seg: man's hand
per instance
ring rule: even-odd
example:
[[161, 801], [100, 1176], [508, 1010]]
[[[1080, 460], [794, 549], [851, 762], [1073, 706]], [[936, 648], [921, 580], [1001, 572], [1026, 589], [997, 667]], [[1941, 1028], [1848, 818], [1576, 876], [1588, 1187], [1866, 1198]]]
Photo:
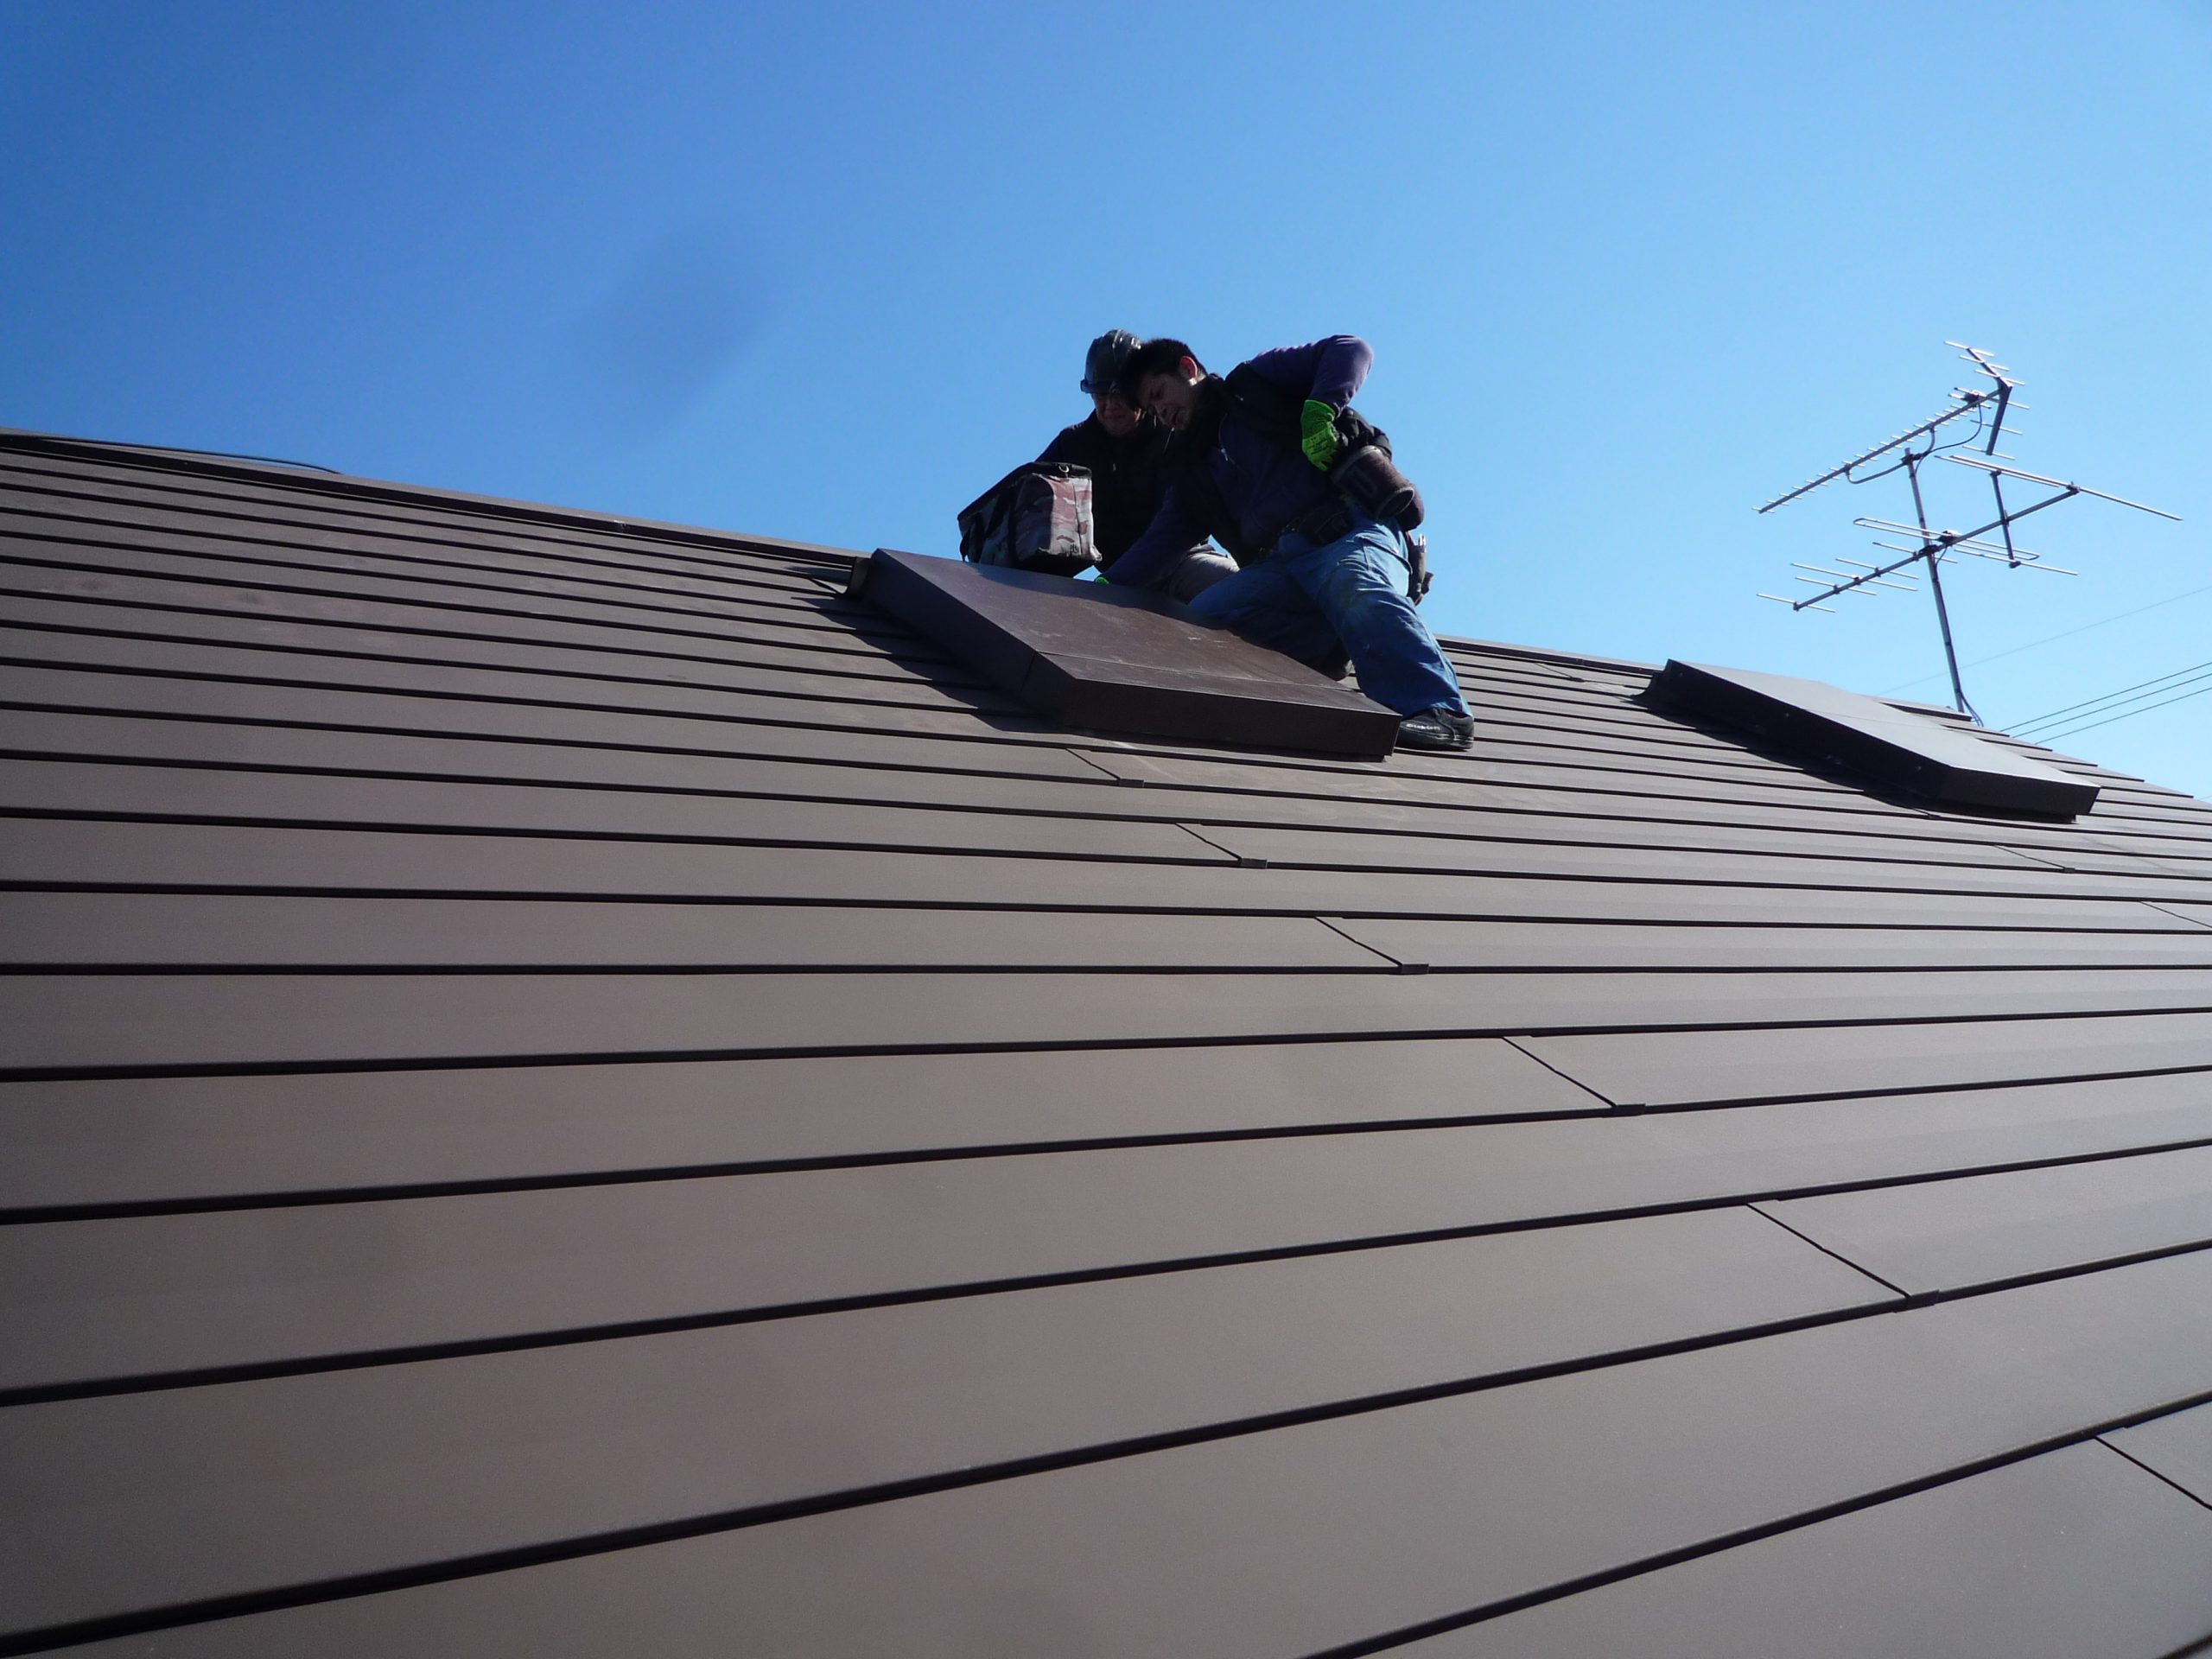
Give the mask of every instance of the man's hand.
[[1318, 468], [1325, 472], [1336, 460], [1340, 446], [1340, 441], [1335, 427], [1337, 410], [1326, 403], [1309, 399], [1304, 404], [1301, 416], [1301, 448], [1307, 459]]

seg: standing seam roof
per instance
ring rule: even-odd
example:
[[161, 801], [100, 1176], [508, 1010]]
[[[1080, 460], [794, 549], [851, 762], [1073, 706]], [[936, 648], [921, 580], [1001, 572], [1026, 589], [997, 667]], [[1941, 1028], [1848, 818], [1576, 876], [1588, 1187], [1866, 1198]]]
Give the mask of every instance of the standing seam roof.
[[1049, 726], [843, 588], [841, 550], [18, 434], [0, 437], [0, 937], [9, 943], [0, 1045], [0, 1652], [1308, 1656], [2174, 1654], [2212, 1624], [2212, 805], [1993, 734], [2102, 791], [2066, 824], [1946, 812], [1796, 764], [1642, 701], [1648, 668], [1569, 654], [1450, 640], [1479, 729], [1472, 754], [1356, 760], [1113, 738]]

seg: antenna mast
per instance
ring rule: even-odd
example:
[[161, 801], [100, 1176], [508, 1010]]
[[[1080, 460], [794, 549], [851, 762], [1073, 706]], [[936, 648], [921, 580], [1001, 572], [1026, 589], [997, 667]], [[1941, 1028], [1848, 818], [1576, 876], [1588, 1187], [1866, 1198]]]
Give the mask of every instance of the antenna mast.
[[[1758, 596], [1802, 610], [1834, 611], [1825, 601], [1849, 593], [1872, 598], [1878, 588], [1914, 592], [1912, 567], [1924, 563], [1957, 709], [1980, 723], [1963, 690], [1940, 569], [1957, 554], [1998, 560], [2014, 569], [2027, 568], [2068, 575], [2077, 573], [2046, 563], [2014, 542], [2012, 527], [2019, 519], [2079, 494], [2090, 496], [2175, 520], [2178, 516], [2085, 486], [2018, 470], [1996, 448], [2012, 410], [2018, 381], [1986, 351], [1949, 341], [1989, 385], [1953, 389], [1952, 407], [1763, 505], [1757, 511], [1763, 514], [1837, 480], [1860, 485], [1902, 470], [1907, 476], [1916, 515], [1911, 524], [1870, 517], [1854, 518], [1856, 525], [1876, 531], [1875, 546], [1901, 556], [1883, 565], [1838, 558], [1846, 572], [1798, 563], [1796, 581], [1820, 590], [1799, 600], [1762, 592]], [[1935, 530], [1929, 524], [1920, 468], [1937, 457], [1981, 473], [1992, 487], [1995, 517], [1972, 531]], [[2056, 492], [2024, 506], [2008, 505], [2002, 486], [2008, 478]], [[1980, 453], [1957, 453], [1976, 445]]]

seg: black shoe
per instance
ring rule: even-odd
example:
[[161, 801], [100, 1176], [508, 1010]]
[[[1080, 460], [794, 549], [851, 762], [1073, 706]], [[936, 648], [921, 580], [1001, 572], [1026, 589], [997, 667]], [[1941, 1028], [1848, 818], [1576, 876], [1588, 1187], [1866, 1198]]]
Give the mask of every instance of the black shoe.
[[1465, 752], [1471, 747], [1475, 726], [1471, 717], [1438, 704], [1425, 711], [1402, 719], [1396, 745], [1402, 749], [1440, 752]]

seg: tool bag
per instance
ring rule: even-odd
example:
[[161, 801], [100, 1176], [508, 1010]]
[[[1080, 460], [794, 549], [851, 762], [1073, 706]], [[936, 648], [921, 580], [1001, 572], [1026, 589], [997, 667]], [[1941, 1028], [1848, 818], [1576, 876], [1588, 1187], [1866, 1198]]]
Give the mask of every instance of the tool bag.
[[968, 562], [1073, 577], [1100, 563], [1093, 539], [1093, 484], [1089, 468], [1070, 463], [1038, 461], [1018, 467], [959, 513], [960, 554]]

